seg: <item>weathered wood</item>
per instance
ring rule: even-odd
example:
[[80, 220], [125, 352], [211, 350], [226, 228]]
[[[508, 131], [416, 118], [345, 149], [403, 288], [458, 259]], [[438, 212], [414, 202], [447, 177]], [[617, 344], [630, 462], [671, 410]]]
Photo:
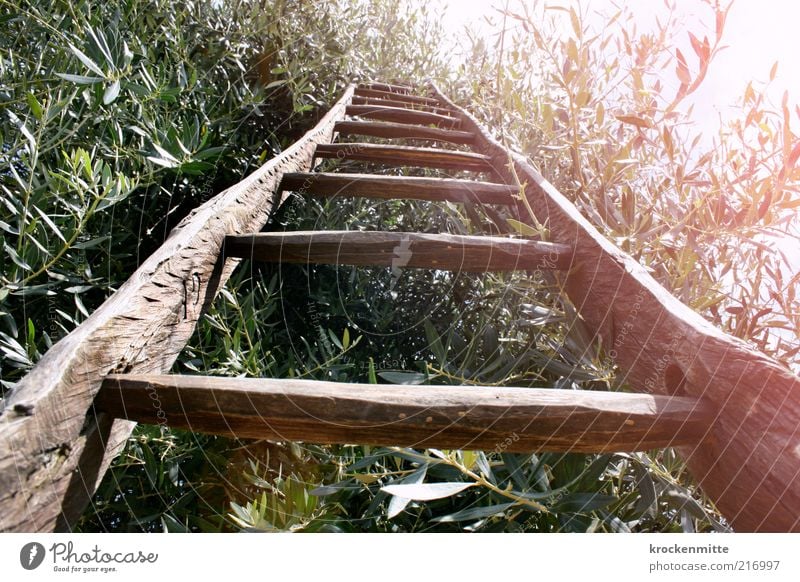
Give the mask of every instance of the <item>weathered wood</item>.
[[461, 110], [464, 129], [475, 132], [479, 150], [495, 159], [495, 168], [513, 158], [517, 175], [527, 186], [526, 193], [539, 220], [548, 224], [553, 241], [574, 246], [576, 265], [566, 280], [566, 293], [620, 367], [622, 379], [635, 388], [659, 394], [677, 394], [706, 399], [717, 412], [713, 426], [709, 428], [709, 439], [700, 447], [685, 446], [681, 450], [696, 480], [738, 531], [800, 531], [800, 379], [784, 367], [712, 325], [665, 290], [639, 264], [600, 234], [577, 209], [516, 152], [510, 152], [488, 135], [472, 116], [452, 103], [434, 85], [434, 92], [442, 103]]
[[349, 105], [346, 110], [346, 115], [370, 119], [400, 123], [427, 125], [432, 125], [450, 129], [457, 128], [460, 123], [459, 119], [449, 116], [403, 108], [385, 106], [367, 105]]
[[373, 266], [389, 266], [393, 268], [415, 267], [470, 272], [568, 269], [571, 262], [571, 250], [568, 246], [532, 240], [502, 237], [372, 231], [325, 231], [272, 232], [227, 236], [224, 249], [225, 256], [284, 263], [310, 263]]
[[352, 105], [384, 107], [392, 107], [433, 113], [441, 115], [452, 115], [452, 111], [446, 108], [433, 106], [424, 104], [404, 102], [395, 100], [371, 98], [358, 96], [352, 97]]
[[339, 143], [335, 144], [320, 144], [316, 150], [316, 157], [323, 158], [334, 158], [342, 160], [352, 160], [377, 163], [396, 167], [409, 166], [485, 172], [493, 172], [494, 168], [491, 164], [489, 158], [480, 154], [439, 149], [376, 144], [356, 143]]
[[[103, 377], [112, 372], [163, 372], [169, 370], [178, 354], [192, 334], [199, 316], [238, 261], [220, 262], [219, 253], [225, 234], [258, 230], [267, 220], [282, 173], [310, 169], [316, 143], [330, 140], [335, 121], [341, 118], [354, 89], [350, 88], [321, 122], [289, 149], [234, 186], [196, 209], [174, 229], [162, 246], [138, 268], [128, 281], [81, 325], [53, 346], [21, 381], [5, 403], [0, 423], [0, 531], [23, 531], [67, 529], [81, 513], [109, 463], [123, 445], [133, 424], [94, 415], [91, 404]], [[21, 415], [14, 410], [29, 411]]]
[[557, 451], [562, 452], [606, 452], [647, 450], [655, 448], [699, 443], [713, 419], [713, 411], [696, 399], [610, 392], [468, 386], [411, 386], [338, 383], [302, 380], [258, 379], [163, 375], [142, 376], [116, 375], [106, 378], [95, 405], [110, 414], [136, 421], [240, 438], [294, 440], [321, 443], [350, 443], [458, 449], [495, 449], [500, 447], [507, 452]]
[[458, 144], [471, 144], [473, 135], [467, 132], [430, 127], [397, 123], [366, 121], [356, 121], [348, 120], [337, 122], [336, 131], [343, 135], [362, 135], [375, 137], [411, 139], [453, 143]]
[[520, 189], [516, 187], [502, 184], [443, 178], [411, 177], [401, 176], [385, 176], [369, 174], [327, 173], [317, 172], [313, 173], [288, 173], [284, 175], [280, 189], [322, 196], [365, 197], [384, 199], [410, 199], [436, 201], [467, 202], [485, 204], [516, 205], [515, 197]]
[[433, 98], [407, 94], [401, 94], [372, 89], [362, 88], [355, 88], [355, 96], [368, 97], [382, 99], [391, 99], [405, 102], [414, 103], [426, 104], [434, 106], [441, 105], [440, 102]]
[[362, 88], [379, 90], [392, 93], [412, 94], [415, 90], [414, 87], [407, 85], [402, 85], [394, 83], [376, 82], [372, 82], [364, 85], [359, 85], [356, 87], [360, 89]]

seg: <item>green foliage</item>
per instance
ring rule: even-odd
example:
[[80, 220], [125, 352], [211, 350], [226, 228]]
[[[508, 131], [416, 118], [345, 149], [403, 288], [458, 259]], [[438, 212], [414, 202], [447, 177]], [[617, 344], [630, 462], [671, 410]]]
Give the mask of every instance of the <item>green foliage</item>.
[[[0, 113], [3, 252], [0, 294], [0, 372], [6, 389], [122, 282], [188, 210], [235, 181], [297, 138], [351, 80], [438, 77], [509, 144], [525, 153], [604, 233], [646, 266], [675, 294], [728, 330], [788, 362], [797, 354], [797, 286], [770, 237], [790, 231], [791, 212], [798, 206], [798, 142], [790, 128], [788, 104], [772, 112], [752, 86], [744, 96], [744, 117], [708, 145], [683, 128], [691, 121], [687, 105], [719, 49], [725, 12], [711, 12], [718, 25], [713, 40], [690, 38], [694, 56], [672, 51], [676, 23], [671, 17], [654, 33], [636, 34], [624, 9], [601, 31], [588, 31], [581, 10], [546, 9], [521, 3], [507, 10], [497, 48], [474, 38], [468, 57], [452, 75], [443, 64], [438, 26], [424, 7], [341, 0], [323, 3], [189, 1], [179, 9], [164, 0], [135, 0], [109, 5], [40, 1], [0, 5], [0, 19], [12, 32], [0, 38]], [[109, 472], [80, 526], [80, 530], [145, 531], [698, 531], [727, 529], [671, 450], [626, 455], [516, 454], [505, 452], [514, 434], [490, 451], [453, 451], [240, 442], [140, 426]], [[297, 377], [338, 381], [533, 386], [604, 390], [621, 388], [602, 346], [594, 344], [554, 277], [489, 274], [478, 276], [428, 271], [243, 263], [222, 290], [174, 367], [174, 372], [261, 377]], [[527, 227], [500, 207], [354, 199], [317, 200], [294, 196], [272, 220], [272, 228], [346, 228], [537, 236], [548, 227]], [[569, 33], [549, 24], [548, 14], [567, 19]]]
[[226, 522], [217, 508], [229, 502], [226, 490], [226, 472], [232, 444], [225, 439], [162, 429], [158, 427], [140, 425], [121, 456], [117, 458], [78, 525], [77, 531], [146, 532], [169, 531], [196, 531], [213, 532], [225, 530]]
[[[258, 153], [253, 134], [234, 131], [252, 116], [245, 113], [264, 98], [261, 90], [247, 82], [242, 71], [254, 52], [249, 44], [216, 42], [228, 33], [225, 17], [206, 3], [189, 3], [184, 11], [174, 11], [171, 3], [154, 1], [95, 5], [85, 2], [3, 3], [1, 9], [7, 32], [0, 42], [3, 63], [0, 170], [4, 239], [2, 288], [7, 312], [2, 321], [4, 334], [20, 343], [34, 363], [39, 353], [85, 318], [162, 239], [176, 218], [246, 171]], [[19, 359], [2, 360], [4, 386], [20, 376]], [[20, 333], [14, 315], [25, 308], [38, 335]], [[220, 92], [218, 87], [236, 83], [238, 91]]]
[[[169, 231], [188, 211], [242, 177], [298, 138], [352, 79], [408, 74], [415, 67], [435, 68], [436, 51], [419, 53], [414, 46], [428, 44], [437, 31], [426, 11], [396, 10], [392, 3], [302, 3], [196, 0], [176, 6], [164, 0], [130, 0], [118, 3], [68, 2], [57, 0], [0, 2], [0, 17], [5, 31], [0, 40], [0, 197], [0, 227], [3, 231], [3, 248], [0, 252], [0, 376], [4, 392], [56, 341], [86, 318], [164, 239]], [[388, 47], [388, 31], [397, 29], [403, 40]]]
[[[728, 6], [704, 3], [714, 33], [710, 37], [693, 34], [701, 24], [682, 30], [674, 4], [651, 30], [637, 31], [630, 8], [623, 7], [594, 30], [587, 21], [587, 8], [564, 8], [519, 2], [498, 13], [498, 24], [504, 26], [504, 44], [492, 51], [475, 41], [473, 58], [465, 60], [450, 93], [461, 91], [464, 101], [512, 147], [528, 155], [548, 179], [577, 206], [610, 239], [649, 269], [651, 273], [680, 299], [729, 332], [797, 370], [800, 347], [797, 288], [800, 281], [791, 254], [800, 241], [796, 211], [800, 203], [800, 142], [791, 125], [794, 114], [800, 119], [800, 107], [791, 112], [786, 93], [779, 108], [771, 109], [765, 97], [766, 88], [749, 84], [740, 104], [741, 116], [714, 136], [702, 135], [692, 111], [691, 101], [721, 47]], [[685, 54], [677, 47], [686, 38], [693, 53]]]

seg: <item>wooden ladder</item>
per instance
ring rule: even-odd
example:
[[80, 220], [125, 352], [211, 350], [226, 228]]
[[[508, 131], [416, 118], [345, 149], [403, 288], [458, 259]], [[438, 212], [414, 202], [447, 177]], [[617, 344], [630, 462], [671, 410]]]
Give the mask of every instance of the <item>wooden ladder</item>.
[[[373, 83], [350, 88], [319, 124], [294, 145], [241, 182], [195, 210], [121, 288], [82, 325], [55, 345], [10, 395], [0, 417], [0, 523], [3, 530], [65, 530], [78, 517], [136, 421], [236, 437], [445, 448], [489, 449], [516, 433], [507, 451], [611, 452], [678, 446], [696, 479], [736, 529], [758, 531], [800, 530], [800, 380], [781, 366], [716, 329], [657, 284], [639, 264], [608, 241], [520, 155], [495, 142], [469, 114], [446, 98], [432, 82], [422, 90], [411, 86]], [[284, 379], [244, 379], [166, 374], [193, 332], [196, 322], [240, 259], [289, 263], [320, 263], [482, 272], [560, 270], [566, 294], [593, 333], [609, 348], [624, 380], [643, 393], [465, 386], [372, 385]], [[291, 192], [318, 197], [347, 196], [506, 205], [523, 221], [522, 195], [551, 233], [552, 242], [516, 237], [362, 231], [260, 232], [270, 213]], [[423, 167], [484, 174], [485, 180], [313, 172], [315, 158], [357, 161], [396, 167]], [[438, 148], [341, 141], [347, 136], [426, 140]], [[445, 144], [467, 145], [471, 151], [448, 149]]]

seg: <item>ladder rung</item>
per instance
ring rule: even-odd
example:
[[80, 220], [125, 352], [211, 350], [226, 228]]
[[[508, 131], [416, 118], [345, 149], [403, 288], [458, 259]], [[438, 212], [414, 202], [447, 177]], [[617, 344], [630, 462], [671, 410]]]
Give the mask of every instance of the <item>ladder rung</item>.
[[366, 121], [340, 121], [335, 124], [335, 131], [345, 135], [363, 135], [377, 137], [429, 140], [460, 144], [471, 144], [475, 138], [472, 133], [462, 131], [397, 123]]
[[356, 88], [354, 94], [359, 96], [376, 98], [391, 99], [405, 102], [426, 104], [434, 106], [441, 105], [439, 101], [433, 98], [407, 94], [402, 94], [373, 89], [361, 88]]
[[365, 197], [384, 199], [411, 199], [436, 201], [469, 202], [487, 204], [516, 205], [515, 197], [520, 189], [511, 185], [444, 178], [436, 178], [337, 173], [285, 173], [279, 188], [300, 193], [326, 196]]
[[316, 147], [315, 156], [321, 158], [336, 158], [342, 160], [352, 160], [377, 163], [394, 166], [410, 166], [486, 172], [492, 172], [493, 168], [489, 158], [481, 154], [431, 148], [420, 148], [404, 146], [358, 143], [339, 143], [335, 144], [320, 144]]
[[346, 108], [346, 115], [392, 122], [427, 125], [431, 124], [442, 127], [451, 128], [455, 128], [460, 124], [460, 120], [454, 117], [404, 108], [370, 105], [351, 105]]
[[374, 231], [322, 231], [271, 232], [226, 236], [224, 255], [270, 262], [332, 264], [366, 266], [388, 266], [394, 268], [425, 268], [463, 272], [477, 272], [522, 270], [569, 269], [573, 253], [568, 245], [525, 239], [504, 237]]
[[380, 82], [371, 82], [359, 86], [359, 88], [364, 88], [384, 91], [394, 93], [408, 94], [414, 91], [414, 87], [403, 85]]
[[422, 104], [418, 104], [399, 101], [386, 99], [378, 99], [355, 96], [351, 100], [352, 105], [371, 106], [382, 106], [399, 108], [404, 109], [409, 109], [443, 115], [451, 115], [453, 110], [443, 107], [438, 107]]
[[608, 392], [528, 388], [501, 388], [477, 386], [424, 386], [357, 384], [288, 379], [256, 379], [168, 375], [113, 375], [106, 377], [94, 403], [96, 408], [118, 418], [240, 438], [293, 440], [316, 443], [350, 443], [427, 448], [495, 450], [500, 443], [506, 452], [558, 451], [592, 453], [645, 450], [700, 443], [714, 419], [713, 411], [694, 398]]

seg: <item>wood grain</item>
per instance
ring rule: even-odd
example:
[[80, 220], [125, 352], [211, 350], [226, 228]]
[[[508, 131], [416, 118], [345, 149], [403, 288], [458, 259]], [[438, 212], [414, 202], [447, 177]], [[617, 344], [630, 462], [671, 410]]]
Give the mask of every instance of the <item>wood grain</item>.
[[471, 144], [473, 139], [472, 134], [462, 131], [398, 123], [348, 120], [337, 122], [336, 131], [343, 135], [363, 135], [375, 137], [412, 139], [463, 144]]
[[[174, 229], [161, 247], [85, 322], [53, 346], [19, 384], [5, 404], [0, 421], [0, 531], [43, 531], [68, 529], [82, 511], [110, 462], [120, 449], [134, 425], [94, 414], [91, 404], [103, 378], [110, 372], [163, 372], [169, 369], [194, 330], [198, 318], [238, 261], [221, 262], [218, 255], [226, 234], [259, 230], [269, 216], [282, 173], [309, 170], [317, 143], [331, 139], [335, 121], [341, 118], [352, 94], [352, 86], [317, 126], [278, 157], [270, 161], [236, 185], [194, 210]], [[29, 416], [15, 413], [16, 406], [32, 411]]]
[[[461, 109], [464, 130], [475, 132], [478, 150], [492, 158], [498, 169], [513, 160], [517, 174], [527, 185], [525, 192], [539, 220], [548, 223], [553, 241], [575, 246], [575, 261], [581, 267], [572, 270], [566, 280], [565, 292], [620, 367], [620, 378], [635, 389], [660, 394], [676, 394], [705, 399], [717, 412], [704, 446], [686, 446], [680, 449], [696, 480], [738, 531], [800, 531], [800, 379], [786, 368], [733, 337], [727, 335], [671, 295], [650, 276], [643, 267], [600, 234], [560, 192], [544, 179], [521, 155], [509, 151], [491, 137], [465, 110]], [[433, 85], [438, 100], [451, 107], [456, 107]], [[513, 177], [506, 172], [506, 179], [512, 183]]]
[[372, 82], [364, 85], [358, 85], [357, 88], [374, 89], [392, 93], [411, 94], [416, 90], [412, 86], [381, 82]]
[[444, 178], [411, 177], [401, 176], [386, 176], [367, 174], [330, 173], [314, 172], [316, 173], [284, 173], [280, 189], [320, 196], [367, 197], [379, 199], [410, 199], [436, 201], [467, 202], [483, 204], [516, 205], [515, 197], [519, 191], [517, 187], [496, 183]]
[[352, 105], [372, 106], [383, 107], [392, 107], [432, 113], [443, 115], [452, 115], [452, 111], [446, 108], [433, 106], [424, 104], [404, 102], [391, 99], [383, 99], [355, 96], [352, 98]]
[[571, 263], [571, 250], [568, 246], [538, 241], [502, 237], [372, 231], [324, 231], [272, 232], [227, 236], [224, 249], [225, 256], [272, 262], [307, 264], [311, 263], [371, 266], [387, 266], [395, 268], [430, 268], [444, 270], [470, 272], [568, 269]]
[[349, 443], [456, 449], [502, 449], [508, 452], [560, 451], [567, 452], [604, 452], [648, 450], [653, 448], [699, 443], [714, 413], [696, 399], [606, 392], [526, 388], [502, 388], [471, 386], [414, 386], [338, 383], [302, 380], [233, 378], [165, 375], [111, 375], [105, 381], [95, 403], [98, 408], [116, 416], [142, 422], [242, 438], [293, 440], [320, 443]]
[[460, 152], [443, 149], [360, 143], [338, 143], [336, 144], [321, 144], [317, 146], [316, 157], [369, 162], [398, 167], [407, 166], [449, 169], [482, 172], [495, 172], [489, 158], [483, 155], [469, 152]]
[[400, 123], [426, 125], [432, 125], [449, 129], [457, 128], [460, 124], [460, 120], [454, 117], [404, 108], [393, 107], [381, 105], [349, 105], [346, 110], [346, 115], [370, 119]]
[[374, 89], [364, 88], [356, 88], [355, 91], [356, 96], [384, 99], [391, 99], [404, 102], [426, 104], [434, 106], [441, 105], [441, 103], [435, 98], [406, 94], [402, 94]]

